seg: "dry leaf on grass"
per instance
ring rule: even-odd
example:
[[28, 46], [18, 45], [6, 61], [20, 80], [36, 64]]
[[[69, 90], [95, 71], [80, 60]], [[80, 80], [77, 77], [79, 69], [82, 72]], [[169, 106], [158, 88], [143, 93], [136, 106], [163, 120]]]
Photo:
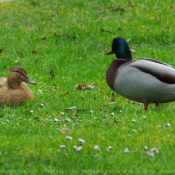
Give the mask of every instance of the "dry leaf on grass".
[[59, 12], [57, 12], [53, 14], [52, 13], [51, 17], [55, 17], [59, 16]]
[[77, 111], [77, 107], [75, 106], [71, 106], [73, 107], [66, 108], [66, 110], [75, 110], [76, 109]]
[[0, 114], [0, 118], [2, 118], [4, 115], [5, 114]]
[[65, 123], [62, 127], [61, 126], [59, 130], [63, 133], [69, 132], [70, 130], [66, 124]]
[[36, 50], [34, 50], [30, 53], [34, 54], [38, 54], [38, 51]]
[[117, 103], [115, 102], [110, 102], [108, 103], [104, 103], [103, 105], [107, 106], [105, 105], [112, 105]]
[[69, 94], [70, 92], [68, 90], [67, 92], [59, 96], [62, 97], [63, 97]]
[[46, 40], [46, 36], [40, 36], [39, 39], [44, 40]]
[[51, 68], [50, 72], [51, 78], [54, 78], [55, 76], [55, 74], [53, 70]]
[[59, 37], [64, 37], [72, 39], [76, 39], [76, 36], [71, 35], [66, 33], [59, 34], [55, 32], [54, 31], [54, 36]]
[[130, 49], [131, 52], [134, 53], [136, 52], [134, 49]]
[[107, 29], [101, 28], [101, 31], [104, 32], [111, 33], [115, 34], [116, 33]]
[[88, 109], [84, 109], [78, 108], [75, 106], [70, 107], [66, 108], [66, 110], [73, 110], [82, 111], [86, 111]]
[[76, 89], [78, 90], [82, 90], [93, 89], [95, 88], [95, 83], [88, 84], [84, 83], [85, 84], [80, 84], [76, 85]]
[[162, 41], [166, 44], [172, 44], [170, 42], [164, 39]]
[[115, 94], [113, 92], [111, 95], [111, 102], [115, 102]]
[[18, 56], [22, 58], [24, 55], [24, 53], [19, 51], [17, 52]]

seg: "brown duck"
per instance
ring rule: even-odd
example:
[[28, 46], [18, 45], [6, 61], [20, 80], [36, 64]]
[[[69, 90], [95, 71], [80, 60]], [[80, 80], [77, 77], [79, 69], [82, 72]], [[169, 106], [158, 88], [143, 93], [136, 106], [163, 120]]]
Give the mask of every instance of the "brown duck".
[[[22, 67], [18, 66], [14, 66], [16, 67], [11, 68], [7, 78], [5, 77], [1, 77], [0, 80], [0, 105], [10, 105], [21, 104], [27, 100], [29, 99], [32, 100], [34, 99], [34, 94], [26, 84], [27, 83], [31, 84], [36, 84], [33, 80], [28, 77], [27, 74], [26, 70]], [[27, 82], [25, 83], [23, 82]]]

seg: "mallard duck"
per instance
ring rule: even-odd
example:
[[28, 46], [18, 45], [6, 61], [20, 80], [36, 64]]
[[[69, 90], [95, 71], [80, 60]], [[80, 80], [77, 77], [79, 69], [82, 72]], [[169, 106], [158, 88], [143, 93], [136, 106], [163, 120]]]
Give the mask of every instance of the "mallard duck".
[[33, 80], [28, 77], [27, 74], [26, 70], [22, 67], [18, 66], [14, 66], [16, 67], [11, 68], [7, 78], [5, 77], [1, 77], [0, 80], [0, 105], [8, 105], [21, 104], [27, 100], [30, 99], [34, 99], [34, 97], [33, 93], [29, 88], [24, 82], [31, 84], [36, 84]]
[[127, 42], [124, 38], [120, 37], [113, 39], [112, 45], [112, 49], [105, 54], [111, 54], [115, 53], [116, 57], [112, 62], [109, 67], [107, 71], [106, 78], [107, 83], [111, 89], [130, 100], [145, 104], [144, 105], [144, 109], [147, 110], [149, 103], [155, 103], [156, 106], [159, 107], [159, 103], [165, 103], [175, 101], [175, 68], [172, 66], [163, 62], [148, 58], [143, 58], [132, 60], [131, 52]]

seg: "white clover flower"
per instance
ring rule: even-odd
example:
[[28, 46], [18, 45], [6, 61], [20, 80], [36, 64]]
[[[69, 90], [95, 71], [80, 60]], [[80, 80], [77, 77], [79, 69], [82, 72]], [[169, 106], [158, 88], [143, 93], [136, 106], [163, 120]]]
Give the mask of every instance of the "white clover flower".
[[113, 111], [111, 114], [111, 116], [114, 116], [115, 115]]
[[66, 121], [69, 122], [72, 120], [69, 118], [65, 118]]
[[155, 153], [156, 155], [159, 151], [158, 148], [154, 147], [150, 149], [150, 151], [145, 152], [150, 156], [155, 156]]
[[64, 115], [64, 112], [61, 112], [61, 115]]
[[158, 153], [159, 152], [158, 148], [154, 147], [150, 149], [151, 152]]
[[141, 117], [145, 120], [146, 120], [146, 116]]
[[70, 136], [66, 136], [66, 139], [70, 140], [74, 139]]
[[125, 148], [124, 151], [125, 153], [129, 154], [130, 152], [129, 148]]
[[94, 110], [90, 110], [90, 114], [93, 114], [94, 112]]
[[80, 138], [77, 140], [81, 143], [85, 143], [85, 140], [81, 138]]
[[136, 123], [138, 122], [134, 119], [132, 119], [133, 124], [134, 123]]
[[30, 110], [31, 115], [34, 111], [32, 110]]
[[81, 149], [84, 147], [81, 146], [73, 146], [73, 148], [77, 151], [83, 150]]
[[59, 122], [61, 120], [57, 118], [54, 119], [55, 122]]
[[40, 107], [44, 107], [44, 103], [43, 105], [41, 102]]
[[38, 89], [38, 91], [41, 95], [43, 93], [41, 89]]
[[60, 148], [63, 149], [67, 146], [64, 145], [61, 145]]
[[110, 151], [113, 147], [112, 146], [108, 146], [107, 151]]
[[146, 146], [144, 146], [144, 150], [148, 150], [148, 147]]
[[97, 145], [95, 145], [94, 148], [96, 150], [100, 150], [100, 147]]
[[172, 125], [170, 123], [166, 123], [166, 127], [170, 127]]

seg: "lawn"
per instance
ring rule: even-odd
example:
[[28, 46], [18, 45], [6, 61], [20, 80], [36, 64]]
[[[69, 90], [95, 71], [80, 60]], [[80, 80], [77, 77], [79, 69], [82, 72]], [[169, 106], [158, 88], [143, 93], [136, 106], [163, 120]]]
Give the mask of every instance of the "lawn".
[[142, 104], [134, 103], [112, 91], [107, 85], [105, 78], [107, 68], [115, 56], [113, 55], [107, 56], [106, 53], [111, 46], [113, 38], [119, 36], [126, 38], [130, 46], [135, 52], [132, 53], [134, 59], [145, 57], [163, 61], [175, 66], [175, 25], [174, 21], [175, 13], [175, 4], [173, 0], [162, 1], [142, 0], [123, 0], [119, 1], [109, 0], [66, 0], [62, 1], [44, 0], [19, 0], [0, 3], [0, 61], [1, 77], [7, 76], [9, 69], [15, 65], [19, 65], [25, 67], [29, 76], [38, 84], [29, 86], [35, 94], [35, 101], [28, 101], [22, 105], [0, 107], [0, 174], [14, 175], [19, 174], [69, 174], [73, 175], [118, 174], [175, 174], [174, 162], [175, 146], [175, 102], [162, 104], [158, 110], [154, 105], [150, 105], [148, 111], [144, 111]]

